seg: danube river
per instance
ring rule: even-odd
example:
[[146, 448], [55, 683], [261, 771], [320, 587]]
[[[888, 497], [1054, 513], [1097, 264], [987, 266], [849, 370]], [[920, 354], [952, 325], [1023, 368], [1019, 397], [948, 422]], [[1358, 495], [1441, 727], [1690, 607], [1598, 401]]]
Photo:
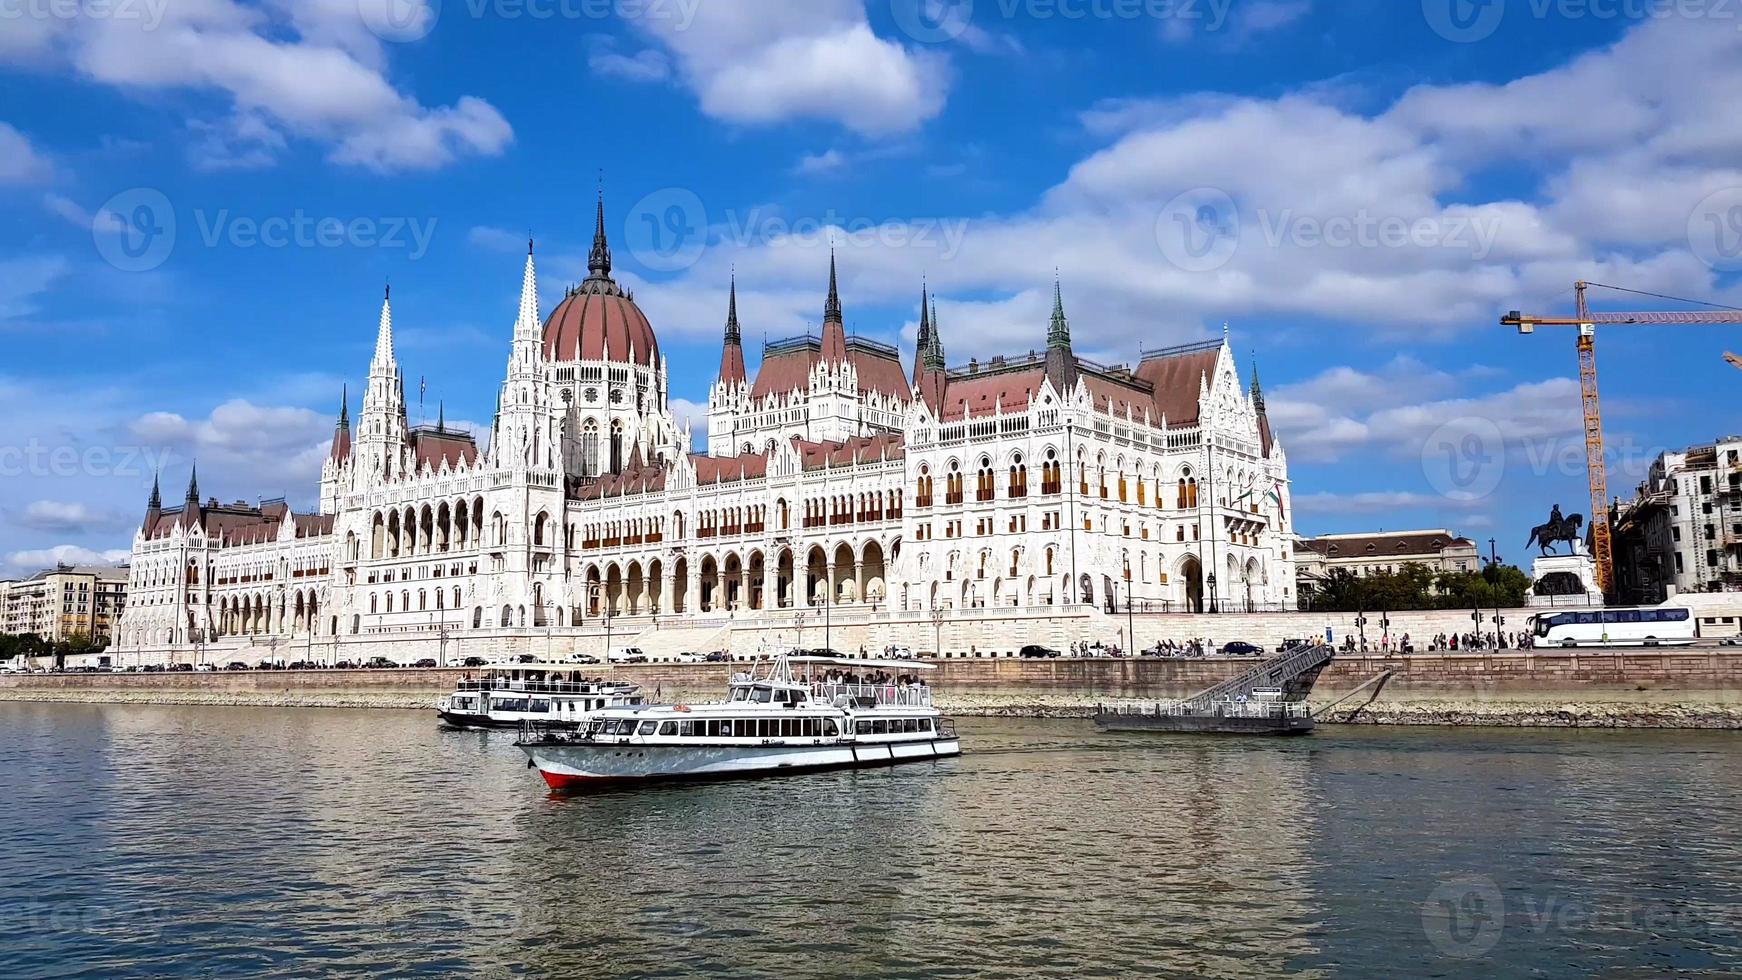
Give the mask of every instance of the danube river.
[[4, 704], [0, 706], [0, 953], [7, 977], [396, 975], [1087, 976], [1736, 976], [1742, 965], [1742, 740], [1736, 734], [1334, 729], [1288, 742], [1097, 734], [1087, 722], [963, 719], [964, 758], [895, 769], [552, 798], [505, 735], [441, 732], [424, 712]]

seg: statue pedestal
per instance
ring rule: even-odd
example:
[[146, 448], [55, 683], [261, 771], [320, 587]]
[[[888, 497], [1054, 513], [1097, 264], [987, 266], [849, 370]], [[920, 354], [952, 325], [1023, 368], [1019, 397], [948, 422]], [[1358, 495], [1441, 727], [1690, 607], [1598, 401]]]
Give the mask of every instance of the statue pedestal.
[[1527, 601], [1529, 607], [1546, 608], [1561, 606], [1603, 606], [1605, 599], [1597, 585], [1595, 560], [1589, 555], [1581, 553], [1570, 555], [1551, 555], [1534, 559], [1532, 569], [1532, 584]]

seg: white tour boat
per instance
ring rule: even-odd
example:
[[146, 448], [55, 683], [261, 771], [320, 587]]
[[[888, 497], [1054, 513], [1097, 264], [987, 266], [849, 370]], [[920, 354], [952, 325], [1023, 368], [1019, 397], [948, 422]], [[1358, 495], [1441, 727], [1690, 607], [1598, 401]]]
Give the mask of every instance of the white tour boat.
[[636, 685], [583, 676], [587, 673], [576, 664], [550, 663], [488, 664], [475, 679], [469, 674], [458, 682], [453, 693], [438, 699], [438, 717], [444, 724], [465, 728], [518, 728], [527, 723], [573, 728], [589, 713], [606, 708], [643, 705], [646, 701]]
[[609, 783], [669, 779], [721, 778], [894, 764], [959, 756], [961, 749], [953, 724], [931, 705], [931, 688], [918, 678], [933, 666], [905, 661], [778, 656], [730, 679], [728, 701], [708, 704], [609, 708], [593, 713], [574, 731], [540, 730], [531, 725], [518, 743], [552, 789], [569, 790]]

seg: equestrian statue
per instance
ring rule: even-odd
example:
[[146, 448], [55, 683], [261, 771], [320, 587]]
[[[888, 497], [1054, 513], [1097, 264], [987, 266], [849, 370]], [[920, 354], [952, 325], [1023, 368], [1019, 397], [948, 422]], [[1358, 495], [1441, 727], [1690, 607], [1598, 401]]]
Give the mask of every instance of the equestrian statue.
[[1563, 518], [1558, 504], [1553, 506], [1549, 519], [1546, 523], [1533, 528], [1527, 546], [1534, 545], [1539, 546], [1542, 556], [1548, 556], [1551, 548], [1560, 542], [1566, 542], [1572, 554], [1578, 555], [1584, 517], [1580, 514], [1574, 514]]

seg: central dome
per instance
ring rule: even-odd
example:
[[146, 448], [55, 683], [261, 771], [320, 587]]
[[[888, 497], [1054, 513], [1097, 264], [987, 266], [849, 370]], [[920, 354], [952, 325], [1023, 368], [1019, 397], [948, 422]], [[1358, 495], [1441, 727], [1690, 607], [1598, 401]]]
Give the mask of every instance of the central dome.
[[598, 205], [595, 236], [589, 263], [589, 277], [566, 295], [544, 324], [543, 343], [545, 358], [554, 362], [595, 361], [653, 366], [658, 357], [657, 339], [645, 314], [611, 277], [611, 256], [605, 233], [602, 199]]

